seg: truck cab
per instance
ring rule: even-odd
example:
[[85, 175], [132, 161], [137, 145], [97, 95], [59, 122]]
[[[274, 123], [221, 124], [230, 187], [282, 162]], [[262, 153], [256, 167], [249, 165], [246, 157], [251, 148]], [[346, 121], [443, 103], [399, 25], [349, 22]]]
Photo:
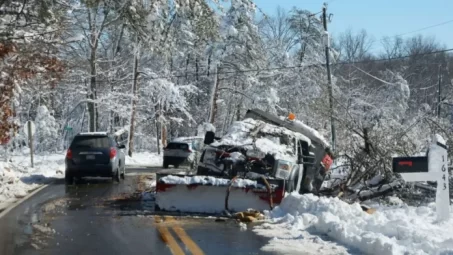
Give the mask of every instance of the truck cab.
[[214, 132], [207, 132], [203, 143], [207, 144], [202, 153], [198, 164], [197, 175], [225, 176], [231, 177], [238, 176], [245, 178], [254, 179], [262, 177], [280, 179], [285, 180], [285, 188], [287, 192], [297, 191], [301, 193], [317, 193], [332, 162], [332, 157], [324, 139], [315, 131], [307, 126], [297, 123], [254, 109], [247, 112], [244, 120], [233, 123], [228, 132], [222, 138], [216, 138]]

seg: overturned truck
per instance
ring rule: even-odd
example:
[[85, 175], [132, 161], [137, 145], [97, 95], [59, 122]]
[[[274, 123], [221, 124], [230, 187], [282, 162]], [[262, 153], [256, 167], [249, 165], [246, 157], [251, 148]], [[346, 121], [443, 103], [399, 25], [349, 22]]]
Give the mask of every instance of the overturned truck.
[[275, 205], [280, 203], [286, 193], [292, 192], [317, 194], [333, 161], [328, 142], [315, 130], [299, 121], [295, 120], [295, 116], [291, 114], [287, 117], [279, 117], [254, 108], [246, 113], [244, 120], [233, 123], [226, 134], [220, 138], [216, 137], [214, 132], [210, 131], [206, 133], [204, 141], [205, 147], [199, 158], [196, 175], [179, 175], [157, 174], [156, 203], [159, 209], [165, 210], [207, 213], [218, 213], [224, 211], [241, 211], [251, 208], [258, 210], [270, 209]]

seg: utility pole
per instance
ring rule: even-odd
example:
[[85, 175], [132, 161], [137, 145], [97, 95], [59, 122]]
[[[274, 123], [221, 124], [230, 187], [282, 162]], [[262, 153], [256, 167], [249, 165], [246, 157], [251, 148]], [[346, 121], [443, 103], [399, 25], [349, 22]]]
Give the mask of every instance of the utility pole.
[[441, 70], [441, 65], [439, 65], [438, 70], [438, 86], [437, 97], [438, 95], [437, 102], [437, 118], [440, 118], [441, 110], [441, 85], [442, 81]]
[[325, 50], [326, 58], [326, 65], [328, 80], [329, 103], [329, 108], [331, 127], [331, 133], [332, 151], [335, 151], [336, 147], [336, 136], [334, 119], [333, 114], [333, 92], [331, 75], [330, 64], [330, 54], [329, 50], [330, 46], [330, 40], [329, 35], [327, 31], [327, 17], [326, 13], [327, 7], [327, 3], [324, 3], [323, 10], [323, 24], [325, 32], [324, 37]]

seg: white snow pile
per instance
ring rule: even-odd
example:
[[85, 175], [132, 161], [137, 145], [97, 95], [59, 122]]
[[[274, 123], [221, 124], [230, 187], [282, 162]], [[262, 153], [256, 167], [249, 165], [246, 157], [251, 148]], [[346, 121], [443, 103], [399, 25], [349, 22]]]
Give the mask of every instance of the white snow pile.
[[42, 185], [50, 182], [56, 178], [64, 178], [64, 154], [39, 155], [35, 155], [34, 160], [34, 168], [31, 168], [30, 159], [28, 155], [20, 156], [11, 156], [11, 162], [0, 162], [0, 210], [19, 199], [25, 197], [28, 193]]
[[286, 128], [280, 127], [258, 120], [248, 118], [242, 121], [237, 121], [232, 124], [227, 133], [223, 136], [221, 140], [213, 143], [212, 146], [216, 147], [221, 146], [233, 146], [242, 147], [248, 150], [256, 149], [264, 153], [273, 155], [277, 159], [287, 160], [291, 161], [295, 159], [294, 150], [293, 151], [294, 146], [291, 138], [296, 138], [307, 141], [310, 145], [310, 139], [300, 133], [294, 132]]
[[[273, 210], [266, 213], [270, 222], [254, 228], [255, 233], [274, 238], [262, 250], [291, 253], [301, 249], [308, 254], [348, 254], [349, 252], [367, 254], [453, 254], [453, 218], [446, 222], [436, 222], [435, 203], [427, 206], [415, 207], [407, 206], [398, 199], [392, 199], [393, 206], [380, 207], [373, 215], [363, 212], [359, 204], [350, 205], [336, 198], [317, 197], [312, 195], [301, 195], [293, 193], [284, 198], [280, 205]], [[323, 236], [322, 240], [319, 236]]]
[[[223, 186], [228, 186], [232, 180], [222, 178], [218, 178], [210, 176], [183, 176], [183, 177], [172, 175], [168, 175], [163, 177], [159, 180], [167, 184], [186, 185], [198, 184], [200, 185]], [[257, 181], [245, 179], [235, 179], [231, 186], [241, 188], [250, 187], [261, 188], [265, 188], [265, 186], [257, 183]]]
[[146, 152], [135, 152], [137, 153], [133, 153], [132, 158], [127, 155], [126, 156], [126, 165], [129, 166], [162, 166], [163, 164], [163, 157], [162, 152], [160, 156], [156, 153]]

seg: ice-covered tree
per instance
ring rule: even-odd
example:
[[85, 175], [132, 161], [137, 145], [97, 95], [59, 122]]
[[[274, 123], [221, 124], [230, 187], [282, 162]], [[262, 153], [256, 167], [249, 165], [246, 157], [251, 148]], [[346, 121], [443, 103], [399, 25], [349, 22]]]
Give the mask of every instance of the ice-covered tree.
[[37, 114], [35, 118], [36, 133], [34, 137], [36, 144], [36, 152], [51, 151], [56, 151], [59, 149], [59, 145], [58, 141], [61, 136], [59, 126], [55, 119], [50, 112], [46, 106], [42, 105], [37, 108]]
[[[33, 79], [39, 78], [55, 85], [55, 81], [60, 78], [63, 70], [62, 64], [57, 53], [62, 42], [60, 35], [66, 23], [64, 14], [70, 5], [65, 1], [58, 1], [58, 2], [46, 0], [38, 1], [31, 0], [29, 1], [2, 1], [0, 4], [0, 59], [2, 60], [0, 66], [1, 71], [0, 80], [0, 144], [6, 143], [17, 128], [20, 123], [14, 122], [14, 117], [13, 100], [18, 99], [18, 95], [22, 92], [21, 88], [27, 85]], [[17, 101], [14, 105], [18, 106]]]

